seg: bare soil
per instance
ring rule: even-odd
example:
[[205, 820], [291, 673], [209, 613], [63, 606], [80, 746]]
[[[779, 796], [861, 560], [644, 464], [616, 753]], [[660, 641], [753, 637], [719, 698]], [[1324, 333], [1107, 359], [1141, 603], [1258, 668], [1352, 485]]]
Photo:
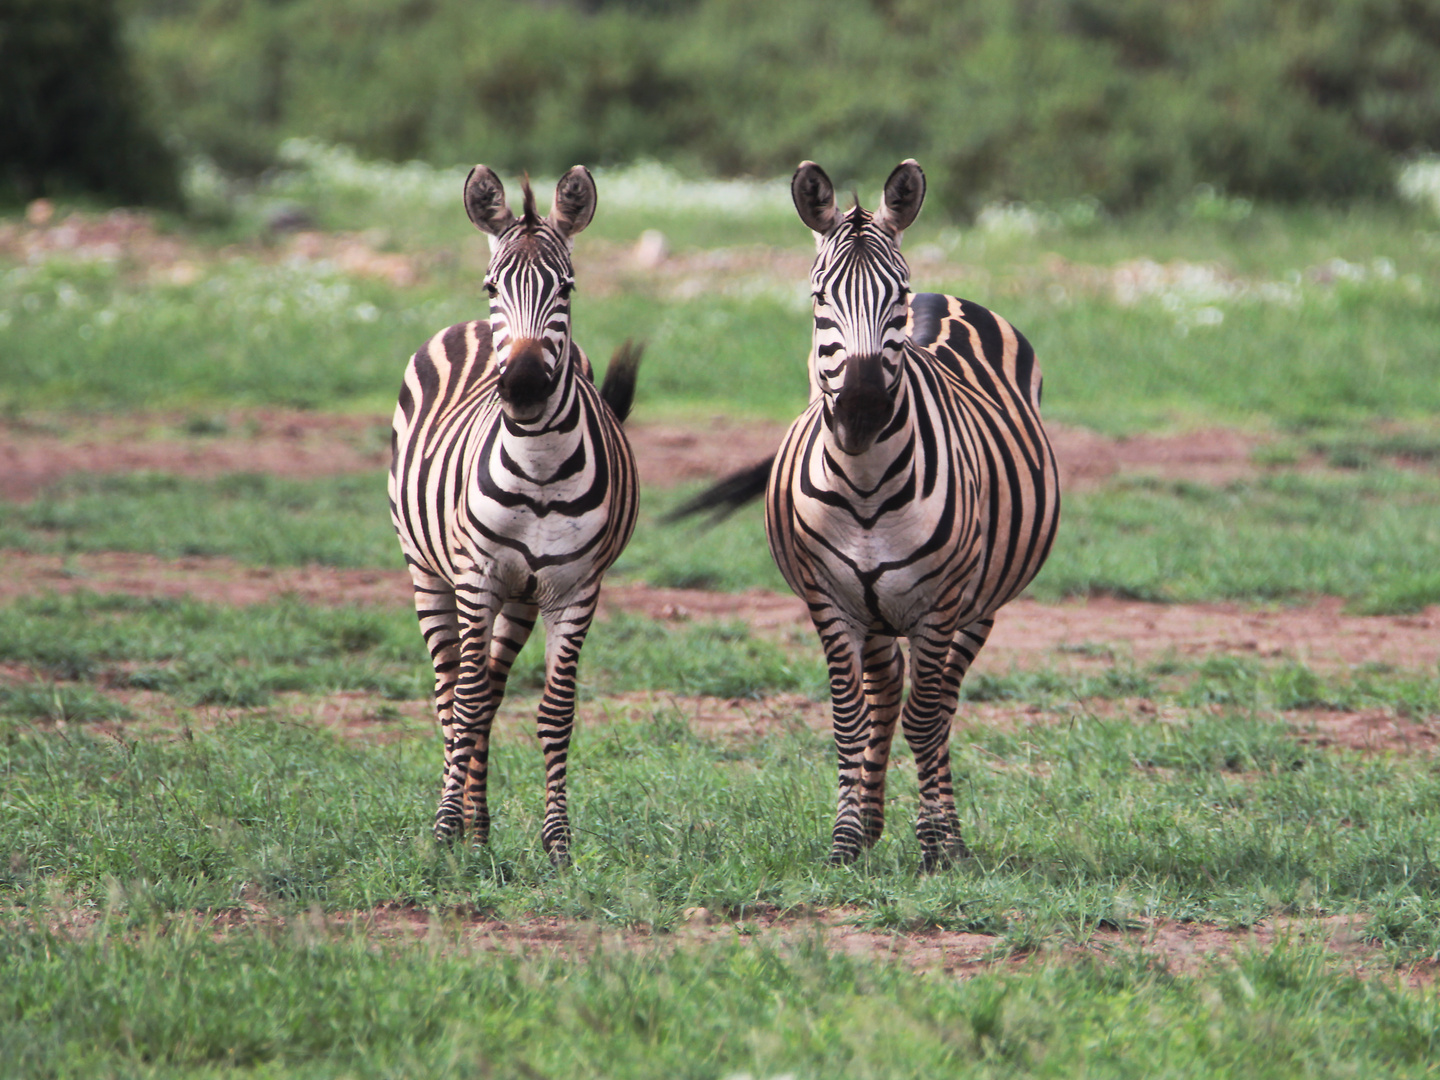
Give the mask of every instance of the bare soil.
[[[1095, 597], [1050, 605], [1023, 598], [1007, 606], [974, 670], [994, 672], [1058, 666], [1079, 671], [1107, 666], [1117, 659], [1143, 663], [1163, 657], [1193, 658], [1216, 654], [1292, 659], [1323, 671], [1377, 663], [1403, 669], [1431, 668], [1440, 662], [1440, 605], [1414, 615], [1358, 616], [1345, 614], [1342, 600], [1327, 597], [1297, 606], [1254, 608], [1236, 604], [1163, 604]], [[412, 594], [404, 571], [319, 567], [249, 567], [228, 559], [192, 557], [172, 561], [145, 554], [112, 552], [63, 556], [0, 550], [0, 603], [43, 592], [88, 591], [195, 598], [206, 602], [242, 605], [261, 603], [288, 596], [313, 604], [373, 604], [409, 606]], [[754, 589], [736, 594], [649, 586], [643, 583], [610, 582], [602, 592], [601, 617], [623, 611], [671, 623], [741, 618], [759, 633], [805, 632], [810, 625], [803, 606], [795, 596]]]
[[[385, 471], [389, 462], [389, 418], [264, 409], [198, 415], [191, 413], [80, 417], [59, 416], [0, 421], [0, 499], [27, 502], [70, 473], [118, 473], [145, 470], [200, 478], [245, 471], [295, 477]], [[1251, 460], [1260, 439], [1227, 429], [1118, 439], [1063, 425], [1048, 426], [1066, 490], [1080, 490], [1128, 474], [1220, 484], [1261, 474], [1263, 468]], [[738, 420], [717, 416], [699, 425], [633, 423], [626, 426], [644, 486], [659, 489], [710, 481], [769, 458], [777, 449], [787, 426], [776, 422]]]
[[684, 925], [666, 934], [643, 928], [615, 930], [553, 918], [498, 920], [464, 912], [438, 913], [397, 906], [330, 918], [327, 930], [356, 929], [371, 935], [424, 940], [438, 934], [450, 946], [538, 954], [589, 955], [598, 947], [663, 948], [741, 941], [784, 947], [819, 937], [831, 951], [894, 960], [915, 969], [966, 978], [1002, 967], [1013, 968], [1054, 959], [1107, 958], [1142, 954], [1154, 965], [1173, 974], [1193, 974], [1246, 950], [1269, 950], [1279, 943], [1319, 944], [1357, 974], [1397, 978], [1403, 985], [1422, 986], [1434, 982], [1436, 965], [1422, 962], [1397, 970], [1375, 942], [1364, 937], [1365, 916], [1281, 917], [1251, 927], [1230, 929], [1208, 924], [1137, 918], [1123, 928], [1099, 927], [1071, 942], [1060, 942], [1036, 952], [1006, 952], [1003, 938], [996, 935], [944, 929], [875, 930], [858, 925], [865, 913], [846, 909], [784, 911], [765, 905], [726, 914], [687, 908]]
[[[286, 927], [298, 940], [319, 941], [355, 933], [375, 942], [426, 943], [443, 950], [514, 953], [533, 960], [549, 956], [587, 958], [599, 949], [668, 952], [681, 948], [740, 942], [784, 950], [819, 939], [830, 951], [897, 962], [917, 971], [964, 979], [999, 970], [1020, 970], [1034, 964], [1143, 957], [1153, 968], [1174, 975], [1197, 975], [1250, 951], [1267, 951], [1279, 945], [1320, 945], [1343, 971], [1412, 988], [1432, 986], [1439, 966], [1431, 960], [1396, 966], [1365, 932], [1366, 916], [1277, 917], [1245, 928], [1135, 917], [1122, 927], [1097, 926], [1069, 940], [1055, 940], [1034, 951], [1009, 950], [1002, 936], [936, 928], [879, 930], [861, 926], [865, 913], [854, 908], [782, 910], [772, 905], [753, 905], [731, 913], [688, 908], [680, 925], [665, 932], [646, 927], [616, 928], [552, 917], [501, 919], [464, 909], [440, 911], [399, 904], [382, 905], [366, 911], [326, 913], [317, 908], [297, 914], [276, 914], [254, 897], [231, 909], [178, 917], [198, 924], [218, 938], [244, 929]], [[46, 926], [55, 935], [80, 939], [92, 932], [102, 919], [92, 906], [51, 907]]]

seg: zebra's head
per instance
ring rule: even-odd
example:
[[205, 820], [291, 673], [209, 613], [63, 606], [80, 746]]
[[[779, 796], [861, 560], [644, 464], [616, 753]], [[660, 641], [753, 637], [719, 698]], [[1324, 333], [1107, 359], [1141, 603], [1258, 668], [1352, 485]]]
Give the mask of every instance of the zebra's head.
[[912, 158], [899, 164], [886, 181], [881, 208], [872, 214], [856, 203], [847, 213], [837, 210], [833, 185], [823, 170], [811, 161], [802, 162], [792, 179], [792, 197], [800, 217], [816, 236], [817, 254], [811, 273], [814, 319], [811, 381], [822, 397], [825, 419], [839, 449], [853, 456], [867, 451], [892, 417], [900, 381], [909, 294], [909, 267], [899, 251], [902, 234], [917, 217], [925, 194], [924, 173]]
[[497, 388], [504, 412], [513, 421], [524, 423], [540, 419], [569, 354], [571, 337], [570, 298], [574, 285], [571, 252], [574, 238], [593, 218], [597, 197], [594, 179], [582, 165], [570, 169], [558, 182], [551, 215], [540, 218], [528, 177], [523, 182], [523, 212], [518, 219], [508, 208], [502, 183], [490, 168], [477, 164], [465, 181], [464, 201], [468, 217], [490, 239], [491, 257], [484, 285], [490, 297], [492, 340], [500, 373]]

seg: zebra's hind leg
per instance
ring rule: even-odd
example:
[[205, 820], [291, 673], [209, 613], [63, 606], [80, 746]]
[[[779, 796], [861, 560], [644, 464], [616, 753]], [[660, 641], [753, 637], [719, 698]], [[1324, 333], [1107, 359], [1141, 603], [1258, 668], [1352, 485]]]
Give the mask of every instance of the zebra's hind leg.
[[537, 716], [537, 733], [544, 757], [545, 771], [545, 812], [542, 827], [542, 846], [556, 865], [567, 865], [570, 861], [571, 833], [568, 817], [567, 781], [569, 748], [574, 726], [578, 658], [594, 614], [598, 598], [598, 588], [592, 587], [588, 594], [566, 607], [544, 613], [546, 633], [546, 683]]
[[435, 675], [433, 698], [436, 715], [443, 736], [444, 758], [441, 780], [442, 794], [434, 825], [434, 835], [438, 841], [450, 841], [463, 830], [464, 810], [461, 800], [445, 798], [454, 750], [453, 704], [460, 659], [460, 636], [454, 590], [448, 581], [412, 563], [409, 568], [414, 589], [414, 602], [421, 632], [430, 654]]
[[948, 741], [957, 705], [960, 682], [993, 626], [993, 620], [984, 618], [959, 629], [948, 640], [912, 637], [912, 687], [902, 714], [902, 726], [917, 763], [920, 803], [916, 832], [922, 851], [922, 869], [933, 870], [970, 855], [961, 834], [954, 798]]
[[903, 686], [903, 660], [895, 637], [875, 636], [867, 640], [863, 663], [864, 692], [869, 714], [869, 735], [862, 762], [861, 785], [861, 815], [862, 845], [868, 849], [882, 837], [884, 826], [886, 780], [891, 746], [900, 711]]

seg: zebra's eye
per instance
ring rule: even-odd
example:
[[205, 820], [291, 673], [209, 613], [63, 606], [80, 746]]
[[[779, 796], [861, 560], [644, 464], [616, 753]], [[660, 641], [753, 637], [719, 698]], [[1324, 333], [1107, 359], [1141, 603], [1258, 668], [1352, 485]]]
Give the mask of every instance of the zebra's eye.
[[498, 288], [492, 281], [486, 281], [483, 286], [489, 297], [493, 299], [498, 296]]
[[821, 289], [816, 289], [812, 294], [815, 303], [821, 305], [825, 304], [825, 294], [823, 288]]
[[562, 283], [559, 288], [559, 294], [561, 299], [568, 300], [575, 288], [573, 281]]

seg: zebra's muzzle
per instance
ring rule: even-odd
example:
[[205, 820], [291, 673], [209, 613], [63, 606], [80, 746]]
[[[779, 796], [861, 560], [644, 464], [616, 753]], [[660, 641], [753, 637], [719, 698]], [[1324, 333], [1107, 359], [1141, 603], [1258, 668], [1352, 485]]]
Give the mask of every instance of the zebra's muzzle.
[[497, 393], [511, 418], [522, 422], [535, 419], [541, 414], [555, 384], [555, 376], [547, 369], [543, 359], [543, 351], [539, 341], [518, 342], [497, 382]]
[[832, 430], [837, 444], [844, 453], [854, 456], [866, 452], [889, 421], [894, 409], [894, 393], [886, 386], [882, 361], [878, 355], [847, 357], [845, 364], [844, 379], [831, 411]]

